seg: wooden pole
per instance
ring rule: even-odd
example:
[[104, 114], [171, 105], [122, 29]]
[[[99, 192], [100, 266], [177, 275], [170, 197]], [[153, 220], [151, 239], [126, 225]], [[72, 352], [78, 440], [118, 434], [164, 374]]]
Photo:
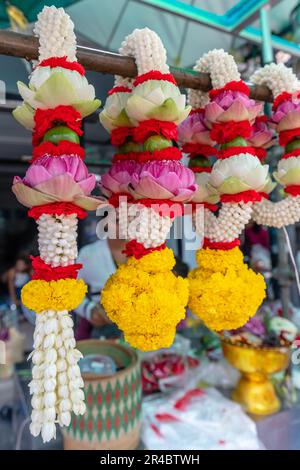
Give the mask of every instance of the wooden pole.
[[[77, 58], [79, 62], [88, 70], [107, 74], [118, 75], [126, 77], [135, 77], [137, 74], [136, 64], [133, 58], [110, 52], [78, 46]], [[38, 39], [34, 36], [17, 33], [12, 31], [0, 30], [0, 54], [32, 60], [38, 59]], [[170, 68], [179, 86], [186, 88], [199, 89], [203, 91], [208, 91], [212, 88], [209, 74], [200, 73], [190, 70], [175, 68]], [[253, 99], [261, 101], [273, 102], [272, 92], [265, 86], [253, 86], [249, 84], [251, 90], [250, 95]]]

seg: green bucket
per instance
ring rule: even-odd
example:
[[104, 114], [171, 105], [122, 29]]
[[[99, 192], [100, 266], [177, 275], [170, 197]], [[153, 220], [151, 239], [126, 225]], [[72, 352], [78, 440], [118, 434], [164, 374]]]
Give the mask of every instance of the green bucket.
[[83, 373], [85, 397], [87, 408], [85, 415], [81, 416], [72, 416], [71, 425], [63, 431], [65, 450], [116, 450], [135, 449], [139, 444], [141, 421], [141, 405], [142, 395], [140, 363], [136, 352], [128, 347], [109, 340], [85, 340], [77, 343], [77, 347], [83, 355], [98, 354], [109, 356], [116, 362], [118, 370], [115, 374], [108, 376], [98, 376], [94, 374]]

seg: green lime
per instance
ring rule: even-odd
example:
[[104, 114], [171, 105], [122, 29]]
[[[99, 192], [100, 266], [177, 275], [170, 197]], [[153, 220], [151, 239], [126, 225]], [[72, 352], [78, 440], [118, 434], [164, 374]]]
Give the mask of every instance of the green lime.
[[248, 144], [246, 140], [244, 138], [240, 137], [236, 137], [235, 139], [231, 140], [231, 141], [221, 145], [221, 149], [227, 149], [233, 147], [241, 146], [245, 147], [249, 145]]
[[299, 148], [300, 148], [300, 139], [294, 139], [286, 145], [285, 150], [286, 153], [289, 153]]
[[142, 144], [137, 143], [130, 141], [129, 141], [119, 147], [118, 151], [123, 154], [131, 152], [139, 152], [143, 151], [143, 147]]
[[148, 138], [144, 144], [144, 150], [152, 153], [155, 151], [161, 150], [172, 146], [172, 141], [161, 136], [157, 135]]
[[43, 142], [48, 141], [57, 144], [61, 141], [65, 140], [78, 144], [80, 143], [79, 135], [78, 137], [77, 133], [65, 126], [58, 126], [51, 129], [46, 132], [43, 138]]

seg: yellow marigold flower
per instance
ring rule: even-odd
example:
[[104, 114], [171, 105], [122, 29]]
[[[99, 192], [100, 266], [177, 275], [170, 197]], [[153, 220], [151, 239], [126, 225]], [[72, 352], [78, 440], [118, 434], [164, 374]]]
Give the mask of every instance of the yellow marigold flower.
[[252, 271], [243, 261], [243, 256], [240, 250], [236, 247], [231, 250], [222, 250], [202, 249], [198, 251], [196, 256], [199, 267], [193, 270], [189, 275], [190, 292], [189, 305], [190, 309], [205, 323], [207, 327], [213, 330], [218, 331], [225, 329], [235, 329], [242, 326], [254, 315], [265, 297], [265, 290], [266, 288], [263, 276]]
[[154, 350], [164, 347], [169, 347], [173, 342], [176, 331], [176, 326], [185, 316], [185, 309], [188, 299], [188, 281], [180, 277], [176, 277], [171, 270], [175, 264], [175, 259], [172, 251], [167, 248], [160, 251], [153, 252], [138, 260], [134, 258], [129, 258], [126, 264], [120, 266], [107, 282], [102, 292], [101, 299], [102, 304], [109, 318], [119, 326], [124, 332], [125, 338], [132, 346], [144, 351]]
[[39, 313], [45, 310], [54, 310], [58, 311], [67, 310], [69, 311], [75, 309], [82, 301], [87, 291], [87, 287], [83, 280], [69, 279], [62, 279], [54, 281], [33, 280], [28, 283], [22, 288], [21, 297], [22, 303], [28, 308], [38, 313]]

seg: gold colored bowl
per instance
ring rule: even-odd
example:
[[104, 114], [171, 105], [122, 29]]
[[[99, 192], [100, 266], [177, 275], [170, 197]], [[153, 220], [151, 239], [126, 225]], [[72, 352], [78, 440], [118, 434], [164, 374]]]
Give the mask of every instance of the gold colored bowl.
[[268, 415], [277, 412], [281, 406], [272, 384], [269, 380], [269, 375], [286, 369], [289, 363], [290, 351], [288, 347], [252, 347], [242, 344], [234, 344], [227, 340], [222, 339], [222, 348], [225, 357], [230, 364], [241, 372], [241, 377], [232, 395], [233, 399], [241, 404], [247, 413], [259, 415]]

